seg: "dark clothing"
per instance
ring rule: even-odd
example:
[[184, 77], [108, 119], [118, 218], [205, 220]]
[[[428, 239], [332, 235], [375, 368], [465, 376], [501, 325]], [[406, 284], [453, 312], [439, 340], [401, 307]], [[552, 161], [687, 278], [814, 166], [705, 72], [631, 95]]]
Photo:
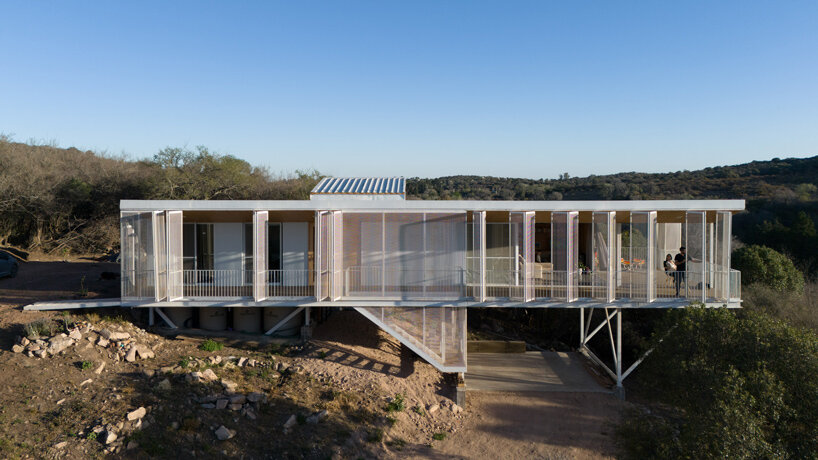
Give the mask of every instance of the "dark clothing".
[[674, 260], [676, 264], [677, 270], [678, 271], [685, 271], [686, 265], [686, 258], [684, 254], [679, 253], [675, 256]]
[[686, 256], [678, 252], [674, 259], [677, 269], [674, 273], [674, 281], [676, 293], [677, 298], [679, 296], [680, 288], [682, 283], [685, 282]]

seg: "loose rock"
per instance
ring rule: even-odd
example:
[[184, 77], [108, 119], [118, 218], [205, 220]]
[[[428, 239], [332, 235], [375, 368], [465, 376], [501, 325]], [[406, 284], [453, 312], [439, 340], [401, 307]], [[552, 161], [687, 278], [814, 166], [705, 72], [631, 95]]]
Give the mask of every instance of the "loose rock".
[[288, 432], [290, 428], [294, 426], [297, 422], [297, 418], [293, 413], [284, 424], [284, 433]]
[[160, 390], [167, 391], [171, 389], [171, 382], [166, 378], [161, 381], [157, 384], [157, 388]]
[[131, 421], [137, 420], [143, 418], [146, 414], [146, 410], [143, 406], [127, 414], [127, 418], [130, 422]]
[[222, 425], [214, 432], [218, 440], [223, 441], [231, 438], [235, 436], [236, 432], [233, 430], [231, 430]]
[[95, 374], [100, 375], [103, 371], [106, 365], [106, 363], [104, 362], [102, 362], [99, 367], [95, 370]]
[[48, 350], [49, 354], [55, 355], [63, 351], [69, 347], [74, 343], [73, 339], [68, 337], [63, 335], [54, 337], [49, 341]]

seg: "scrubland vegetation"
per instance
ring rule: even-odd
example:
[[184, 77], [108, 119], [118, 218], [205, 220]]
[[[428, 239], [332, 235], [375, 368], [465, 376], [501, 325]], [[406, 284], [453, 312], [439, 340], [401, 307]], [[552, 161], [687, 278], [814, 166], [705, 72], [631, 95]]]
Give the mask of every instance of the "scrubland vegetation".
[[47, 145], [31, 145], [0, 138], [0, 246], [13, 246], [23, 249], [57, 254], [76, 253], [99, 253], [119, 250], [119, 200], [124, 199], [305, 199], [320, 176], [315, 171], [299, 172], [284, 176], [275, 175], [265, 168], [253, 166], [233, 156], [213, 153], [203, 146], [194, 149], [166, 148], [147, 160], [135, 160], [71, 148], [65, 149]]

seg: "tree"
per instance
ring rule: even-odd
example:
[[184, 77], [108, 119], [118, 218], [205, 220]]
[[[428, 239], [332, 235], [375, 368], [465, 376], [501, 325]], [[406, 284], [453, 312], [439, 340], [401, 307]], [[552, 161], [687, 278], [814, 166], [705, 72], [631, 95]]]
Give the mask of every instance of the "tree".
[[742, 284], [760, 283], [780, 292], [788, 291], [803, 292], [804, 284], [804, 276], [794, 265], [791, 260], [784, 255], [766, 246], [754, 245], [736, 249], [732, 254], [732, 267], [742, 272]]
[[818, 336], [806, 330], [798, 329], [760, 313], [738, 314], [724, 308], [694, 308], [669, 311], [648, 344], [654, 351], [643, 363], [637, 374], [646, 394], [659, 403], [652, 412], [637, 411], [628, 414], [616, 432], [626, 458], [815, 458], [818, 453]]

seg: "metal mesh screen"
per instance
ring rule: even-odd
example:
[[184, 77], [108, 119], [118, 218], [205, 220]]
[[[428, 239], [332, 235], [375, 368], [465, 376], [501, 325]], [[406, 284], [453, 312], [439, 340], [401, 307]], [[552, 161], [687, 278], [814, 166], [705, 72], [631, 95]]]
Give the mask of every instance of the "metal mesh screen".
[[604, 300], [610, 302], [615, 299], [615, 278], [617, 263], [615, 249], [615, 212], [594, 212], [592, 218], [592, 248], [591, 269], [592, 285], [591, 294], [592, 298]]
[[732, 213], [728, 212], [716, 212], [714, 247], [714, 257], [712, 266], [713, 272], [714, 294], [715, 298], [720, 301], [728, 301], [731, 297], [730, 286], [730, 265], [731, 243], [731, 227]]
[[411, 348], [422, 357], [444, 372], [464, 372], [466, 367], [467, 312], [464, 307], [449, 308], [433, 307], [358, 307], [358, 311]]
[[153, 234], [152, 213], [121, 213], [121, 297], [126, 300], [137, 301], [153, 301], [156, 295], [155, 284], [156, 279], [153, 255]]
[[685, 270], [678, 272], [681, 280], [685, 287], [686, 297], [692, 300], [705, 301], [706, 289], [705, 277], [706, 271], [706, 216], [705, 212], [687, 212], [686, 218], [685, 229], [686, 253]]
[[551, 283], [552, 289], [552, 297], [570, 302], [577, 299], [578, 287], [578, 212], [552, 212], [552, 258], [553, 270]]
[[418, 213], [394, 212], [390, 213], [343, 213], [343, 275], [344, 295], [355, 297], [433, 298], [459, 298], [463, 296], [465, 287], [466, 213]]
[[656, 212], [632, 212], [629, 236], [630, 252], [630, 259], [626, 267], [626, 281], [630, 286], [630, 299], [645, 302], [653, 302], [655, 289], [654, 283], [655, 275], [655, 238]]

